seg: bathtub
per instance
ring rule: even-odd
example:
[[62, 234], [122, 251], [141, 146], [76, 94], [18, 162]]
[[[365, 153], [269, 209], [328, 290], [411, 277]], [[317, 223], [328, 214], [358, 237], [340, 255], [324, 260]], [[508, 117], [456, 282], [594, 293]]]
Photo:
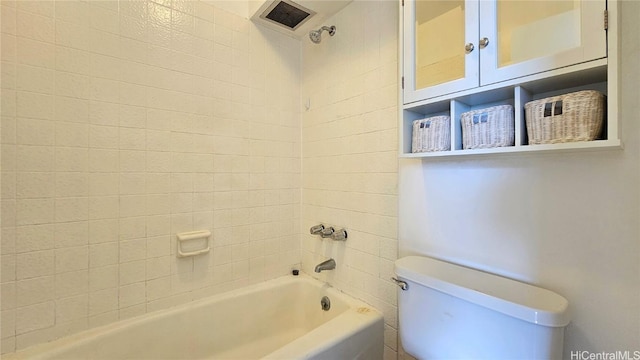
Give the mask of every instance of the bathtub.
[[[231, 359], [382, 359], [383, 349], [383, 316], [373, 308], [307, 276], [295, 276], [291, 275], [186, 304], [181, 306], [149, 314], [97, 328], [51, 342], [39, 345], [11, 354], [5, 354], [7, 359]], [[321, 300], [325, 295], [330, 299], [330, 310], [322, 310]]]

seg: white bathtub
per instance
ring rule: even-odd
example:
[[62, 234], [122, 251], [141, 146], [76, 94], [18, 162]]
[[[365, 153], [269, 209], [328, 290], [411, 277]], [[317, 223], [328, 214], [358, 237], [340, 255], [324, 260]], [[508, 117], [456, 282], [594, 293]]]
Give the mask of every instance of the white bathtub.
[[[169, 309], [101, 327], [48, 343], [35, 346], [13, 354], [6, 354], [6, 359], [242, 359], [382, 359], [383, 349], [383, 319], [380, 313], [364, 303], [349, 297], [322, 283], [302, 275], [283, 277], [263, 283]], [[320, 301], [323, 296], [328, 296], [332, 307], [327, 311], [322, 310]]]

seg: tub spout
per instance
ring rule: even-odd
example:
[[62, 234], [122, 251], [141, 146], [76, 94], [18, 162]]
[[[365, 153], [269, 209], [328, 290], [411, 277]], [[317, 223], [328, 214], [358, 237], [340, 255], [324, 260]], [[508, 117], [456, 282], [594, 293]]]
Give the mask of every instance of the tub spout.
[[334, 259], [331, 258], [321, 263], [316, 266], [314, 271], [317, 273], [319, 273], [324, 270], [331, 270], [335, 269], [336, 265], [336, 263]]

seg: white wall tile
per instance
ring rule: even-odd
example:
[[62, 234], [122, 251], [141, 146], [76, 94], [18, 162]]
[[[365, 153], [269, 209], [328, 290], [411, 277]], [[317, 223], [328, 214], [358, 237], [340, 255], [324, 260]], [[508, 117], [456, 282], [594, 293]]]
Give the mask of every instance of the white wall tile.
[[16, 196], [18, 199], [41, 198], [53, 197], [55, 193], [55, 173], [49, 172], [18, 172], [16, 178]]
[[119, 148], [129, 150], [142, 150], [146, 149], [146, 132], [144, 129], [132, 128], [127, 128], [121, 127], [119, 135]]
[[118, 243], [114, 241], [115, 242], [108, 242], [90, 245], [89, 248], [89, 266], [92, 268], [101, 267], [118, 263], [118, 259], [119, 254]]
[[114, 126], [91, 125], [89, 128], [89, 143], [88, 143], [90, 147], [106, 149], [119, 149], [119, 128]]
[[120, 177], [118, 173], [89, 173], [88, 177], [89, 187], [88, 191], [90, 196], [101, 196], [116, 195], [119, 193], [120, 183], [119, 179]]
[[54, 249], [54, 226], [51, 224], [46, 224], [44, 225], [30, 225], [17, 227], [15, 232], [16, 240], [15, 246], [16, 252], [21, 253], [43, 250]]
[[103, 220], [91, 220], [89, 223], [89, 243], [92, 244], [108, 242], [114, 242], [118, 241], [118, 219], [105, 219]]
[[16, 38], [16, 44], [18, 63], [47, 68], [51, 69], [55, 68], [55, 46], [51, 43], [43, 42], [21, 37]]
[[[115, 126], [119, 125], [119, 106], [117, 103], [113, 103], [101, 101], [91, 101], [89, 105], [89, 118], [91, 123], [101, 125]], [[99, 82], [94, 85], [98, 87], [105, 84], [100, 84]], [[110, 82], [109, 84], [113, 83], [117, 85], [117, 82]], [[115, 97], [117, 98], [120, 96], [116, 94]]]
[[88, 170], [92, 172], [117, 172], [119, 169], [119, 165], [120, 161], [119, 159], [120, 155], [119, 151], [115, 150], [99, 149], [90, 149], [88, 153], [89, 161]]
[[110, 266], [92, 267], [89, 271], [89, 289], [92, 293], [101, 290], [113, 288], [117, 288], [119, 283], [120, 270], [118, 265], [108, 265]]
[[86, 15], [89, 11], [89, 5], [86, 3], [78, 1], [65, 1], [61, 2], [55, 2], [55, 16], [56, 20], [60, 20], [84, 26], [89, 26], [89, 19]]
[[15, 89], [25, 91], [49, 94], [53, 94], [55, 89], [54, 87], [55, 71], [45, 68], [26, 65], [19, 65], [16, 67], [15, 84]]
[[146, 260], [146, 280], [150, 280], [170, 276], [170, 263], [171, 259], [170, 256], [163, 256]]
[[[97, 78], [93, 77], [90, 81], [90, 99], [96, 101], [105, 102], [118, 103], [120, 99], [120, 95], [119, 82], [112, 80]], [[113, 113], [108, 115], [113, 116]]]
[[55, 99], [55, 119], [59, 121], [82, 123], [89, 123], [89, 100], [83, 99], [57, 96]]
[[89, 128], [87, 124], [61, 122], [57, 122], [55, 130], [56, 140], [56, 146], [75, 147], [87, 147], [89, 139]]
[[68, 222], [88, 220], [89, 202], [87, 197], [71, 197], [69, 198], [57, 198], [55, 201], [55, 218], [56, 222]]
[[72, 247], [75, 246], [87, 245], [89, 237], [89, 223], [86, 221], [81, 221], [75, 222], [55, 223], [55, 233], [54, 235], [55, 245], [56, 248]]
[[7, 255], [1, 255], [1, 261], [0, 268], [2, 269], [1, 278], [1, 282], [8, 282], [16, 280], [16, 258], [15, 254], [9, 254]]
[[82, 294], [88, 292], [89, 278], [89, 270], [79, 270], [81, 271], [65, 272], [67, 273], [56, 274], [55, 279], [56, 285], [55, 290], [56, 294], [56, 298], [63, 298]]
[[58, 71], [56, 74], [56, 94], [67, 97], [83, 99], [90, 99], [90, 79], [88, 76]]
[[55, 267], [56, 273], [60, 273], [72, 271], [76, 271], [86, 269], [89, 267], [89, 246], [79, 246], [77, 247], [71, 247], [56, 249], [55, 252]]
[[16, 311], [14, 310], [9, 310], [0, 312], [0, 331], [3, 333], [2, 338], [6, 338], [11, 336], [15, 336], [15, 321], [16, 321], [15, 317]]
[[55, 319], [55, 306], [54, 302], [50, 301], [39, 304], [18, 308], [16, 311], [16, 334], [22, 334], [31, 331], [46, 328], [54, 325]]
[[144, 303], [146, 298], [146, 287], [144, 282], [139, 282], [119, 287], [119, 306], [121, 309], [129, 307], [135, 305]]
[[27, 306], [40, 303], [54, 299], [55, 294], [54, 289], [54, 276], [44, 276], [40, 277], [22, 280], [16, 282], [16, 306], [19, 307]]
[[97, 196], [95, 197], [89, 197], [89, 208], [88, 213], [89, 219], [95, 220], [96, 219], [106, 219], [117, 218], [119, 215], [119, 196]]
[[86, 319], [88, 315], [88, 294], [83, 294], [77, 296], [56, 300], [56, 310], [55, 308], [56, 316], [56, 323], [64, 323], [81, 319]]
[[[121, 240], [140, 239], [146, 237], [146, 231], [145, 227], [146, 223], [146, 217], [130, 217], [128, 218], [120, 218], [119, 223], [119, 236]], [[136, 252], [134, 257], [139, 257], [138, 252]]]
[[[118, 4], [115, 2], [106, 1], [102, 2], [89, 2], [89, 23], [91, 27], [103, 31], [113, 33], [118, 33], [119, 27]], [[103, 6], [105, 5], [114, 5], [112, 6]]]
[[55, 169], [58, 171], [87, 171], [89, 168], [89, 153], [88, 149], [84, 148], [60, 147], [56, 147], [55, 154]]
[[119, 170], [122, 172], [137, 172], [141, 171], [146, 168], [146, 154], [144, 151], [128, 150], [121, 150], [119, 153]]
[[53, 215], [54, 213], [54, 203], [53, 199], [21, 199], [16, 202], [16, 225], [24, 225], [43, 224], [52, 223], [54, 219]]
[[[148, 259], [170, 255], [171, 253], [171, 247], [170, 249], [171, 242], [170, 238], [167, 234], [166, 236], [160, 236], [148, 237], [146, 247], [147, 254], [146, 258]], [[162, 231], [157, 231], [157, 227], [155, 230], [151, 230], [148, 234], [150, 236], [156, 235]], [[154, 222], [148, 222], [147, 225], [152, 225]], [[167, 228], [164, 232], [170, 232]]]
[[120, 206], [119, 213], [121, 217], [130, 217], [143, 216], [147, 214], [146, 201], [146, 196], [142, 195], [125, 195], [120, 197]]
[[49, 95], [22, 91], [18, 91], [16, 99], [16, 115], [20, 117], [40, 119], [53, 119], [54, 115], [54, 100], [53, 96]]
[[0, 303], [1, 310], [8, 310], [16, 308], [16, 282], [8, 282], [6, 283], [0, 283], [0, 289], [3, 295], [2, 303]]
[[128, 240], [120, 242], [119, 251], [119, 259], [120, 263], [128, 262], [137, 260], [141, 260], [145, 259], [146, 255], [146, 239], [136, 239], [134, 240]]
[[112, 288], [108, 289], [100, 290], [89, 293], [89, 315], [103, 314], [110, 311], [117, 310], [118, 306], [118, 292], [117, 288]]
[[151, 301], [159, 299], [168, 297], [171, 293], [171, 278], [167, 276], [155, 279], [152, 279], [146, 282], [146, 296], [148, 301]]
[[146, 265], [144, 260], [135, 261], [120, 263], [119, 268], [119, 285], [122, 286], [135, 283], [144, 282], [146, 279]]
[[[285, 274], [290, 266], [279, 266], [262, 258], [263, 242], [249, 246], [251, 224], [271, 220], [272, 226], [291, 228], [300, 215], [290, 207], [266, 208], [263, 190], [274, 190], [273, 206], [296, 204], [301, 200], [281, 191], [295, 186], [291, 175], [300, 173], [300, 152], [292, 153], [292, 144], [300, 144], [298, 91], [300, 54], [299, 43], [272, 32], [251, 35], [251, 22], [206, 3], [178, 1], [150, 2], [5, 2], [2, 6], [2, 147], [3, 281], [3, 333], [12, 335], [3, 339], [4, 352], [60, 337], [83, 329], [189, 301], [212, 292], [205, 289], [214, 276], [197, 277], [192, 274], [218, 267], [217, 282], [233, 277], [243, 284]], [[194, 263], [192, 259], [176, 259], [175, 232], [199, 230], [229, 229], [215, 241], [219, 250], [207, 260]], [[290, 238], [278, 238], [269, 249], [275, 258], [299, 264], [299, 246]], [[251, 99], [266, 92], [267, 87], [290, 88], [288, 97], [276, 96], [268, 111], [252, 105]], [[275, 45], [288, 55], [250, 56], [249, 51], [255, 47], [260, 55]], [[265, 176], [264, 155], [276, 157], [277, 168]], [[250, 149], [250, 137], [269, 138], [259, 149]], [[266, 64], [280, 72], [267, 80]], [[43, 315], [36, 320], [15, 306]], [[269, 135], [249, 126], [261, 123]], [[286, 120], [288, 129], [278, 124]], [[250, 185], [259, 190], [249, 193]]]
[[88, 31], [90, 34], [91, 46], [88, 48], [92, 51], [104, 55], [117, 57], [120, 56], [120, 38], [118, 35], [102, 31], [92, 29]]
[[2, 24], [0, 30], [2, 33], [11, 34], [16, 34], [16, 10], [14, 4], [3, 4], [1, 18]]
[[85, 75], [89, 75], [91, 71], [91, 55], [89, 52], [64, 46], [56, 46], [55, 48], [56, 70], [81, 74]]
[[69, 197], [88, 196], [88, 178], [87, 173], [81, 172], [57, 172], [55, 178], [55, 195], [61, 197]]

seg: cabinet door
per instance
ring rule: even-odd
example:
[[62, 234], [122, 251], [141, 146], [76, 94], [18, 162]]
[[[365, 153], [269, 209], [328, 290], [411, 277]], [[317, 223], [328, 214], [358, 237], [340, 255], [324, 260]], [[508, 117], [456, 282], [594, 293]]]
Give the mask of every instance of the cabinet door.
[[477, 41], [479, 28], [478, 21], [479, 6], [477, 1], [471, 0], [405, 0], [403, 15], [403, 43], [404, 103], [409, 103], [479, 86], [478, 74], [479, 70]]
[[497, 0], [480, 2], [480, 38], [487, 38], [488, 44], [480, 47], [481, 85], [489, 84], [606, 57], [606, 31], [604, 27], [604, 13], [606, 6], [606, 0]]

